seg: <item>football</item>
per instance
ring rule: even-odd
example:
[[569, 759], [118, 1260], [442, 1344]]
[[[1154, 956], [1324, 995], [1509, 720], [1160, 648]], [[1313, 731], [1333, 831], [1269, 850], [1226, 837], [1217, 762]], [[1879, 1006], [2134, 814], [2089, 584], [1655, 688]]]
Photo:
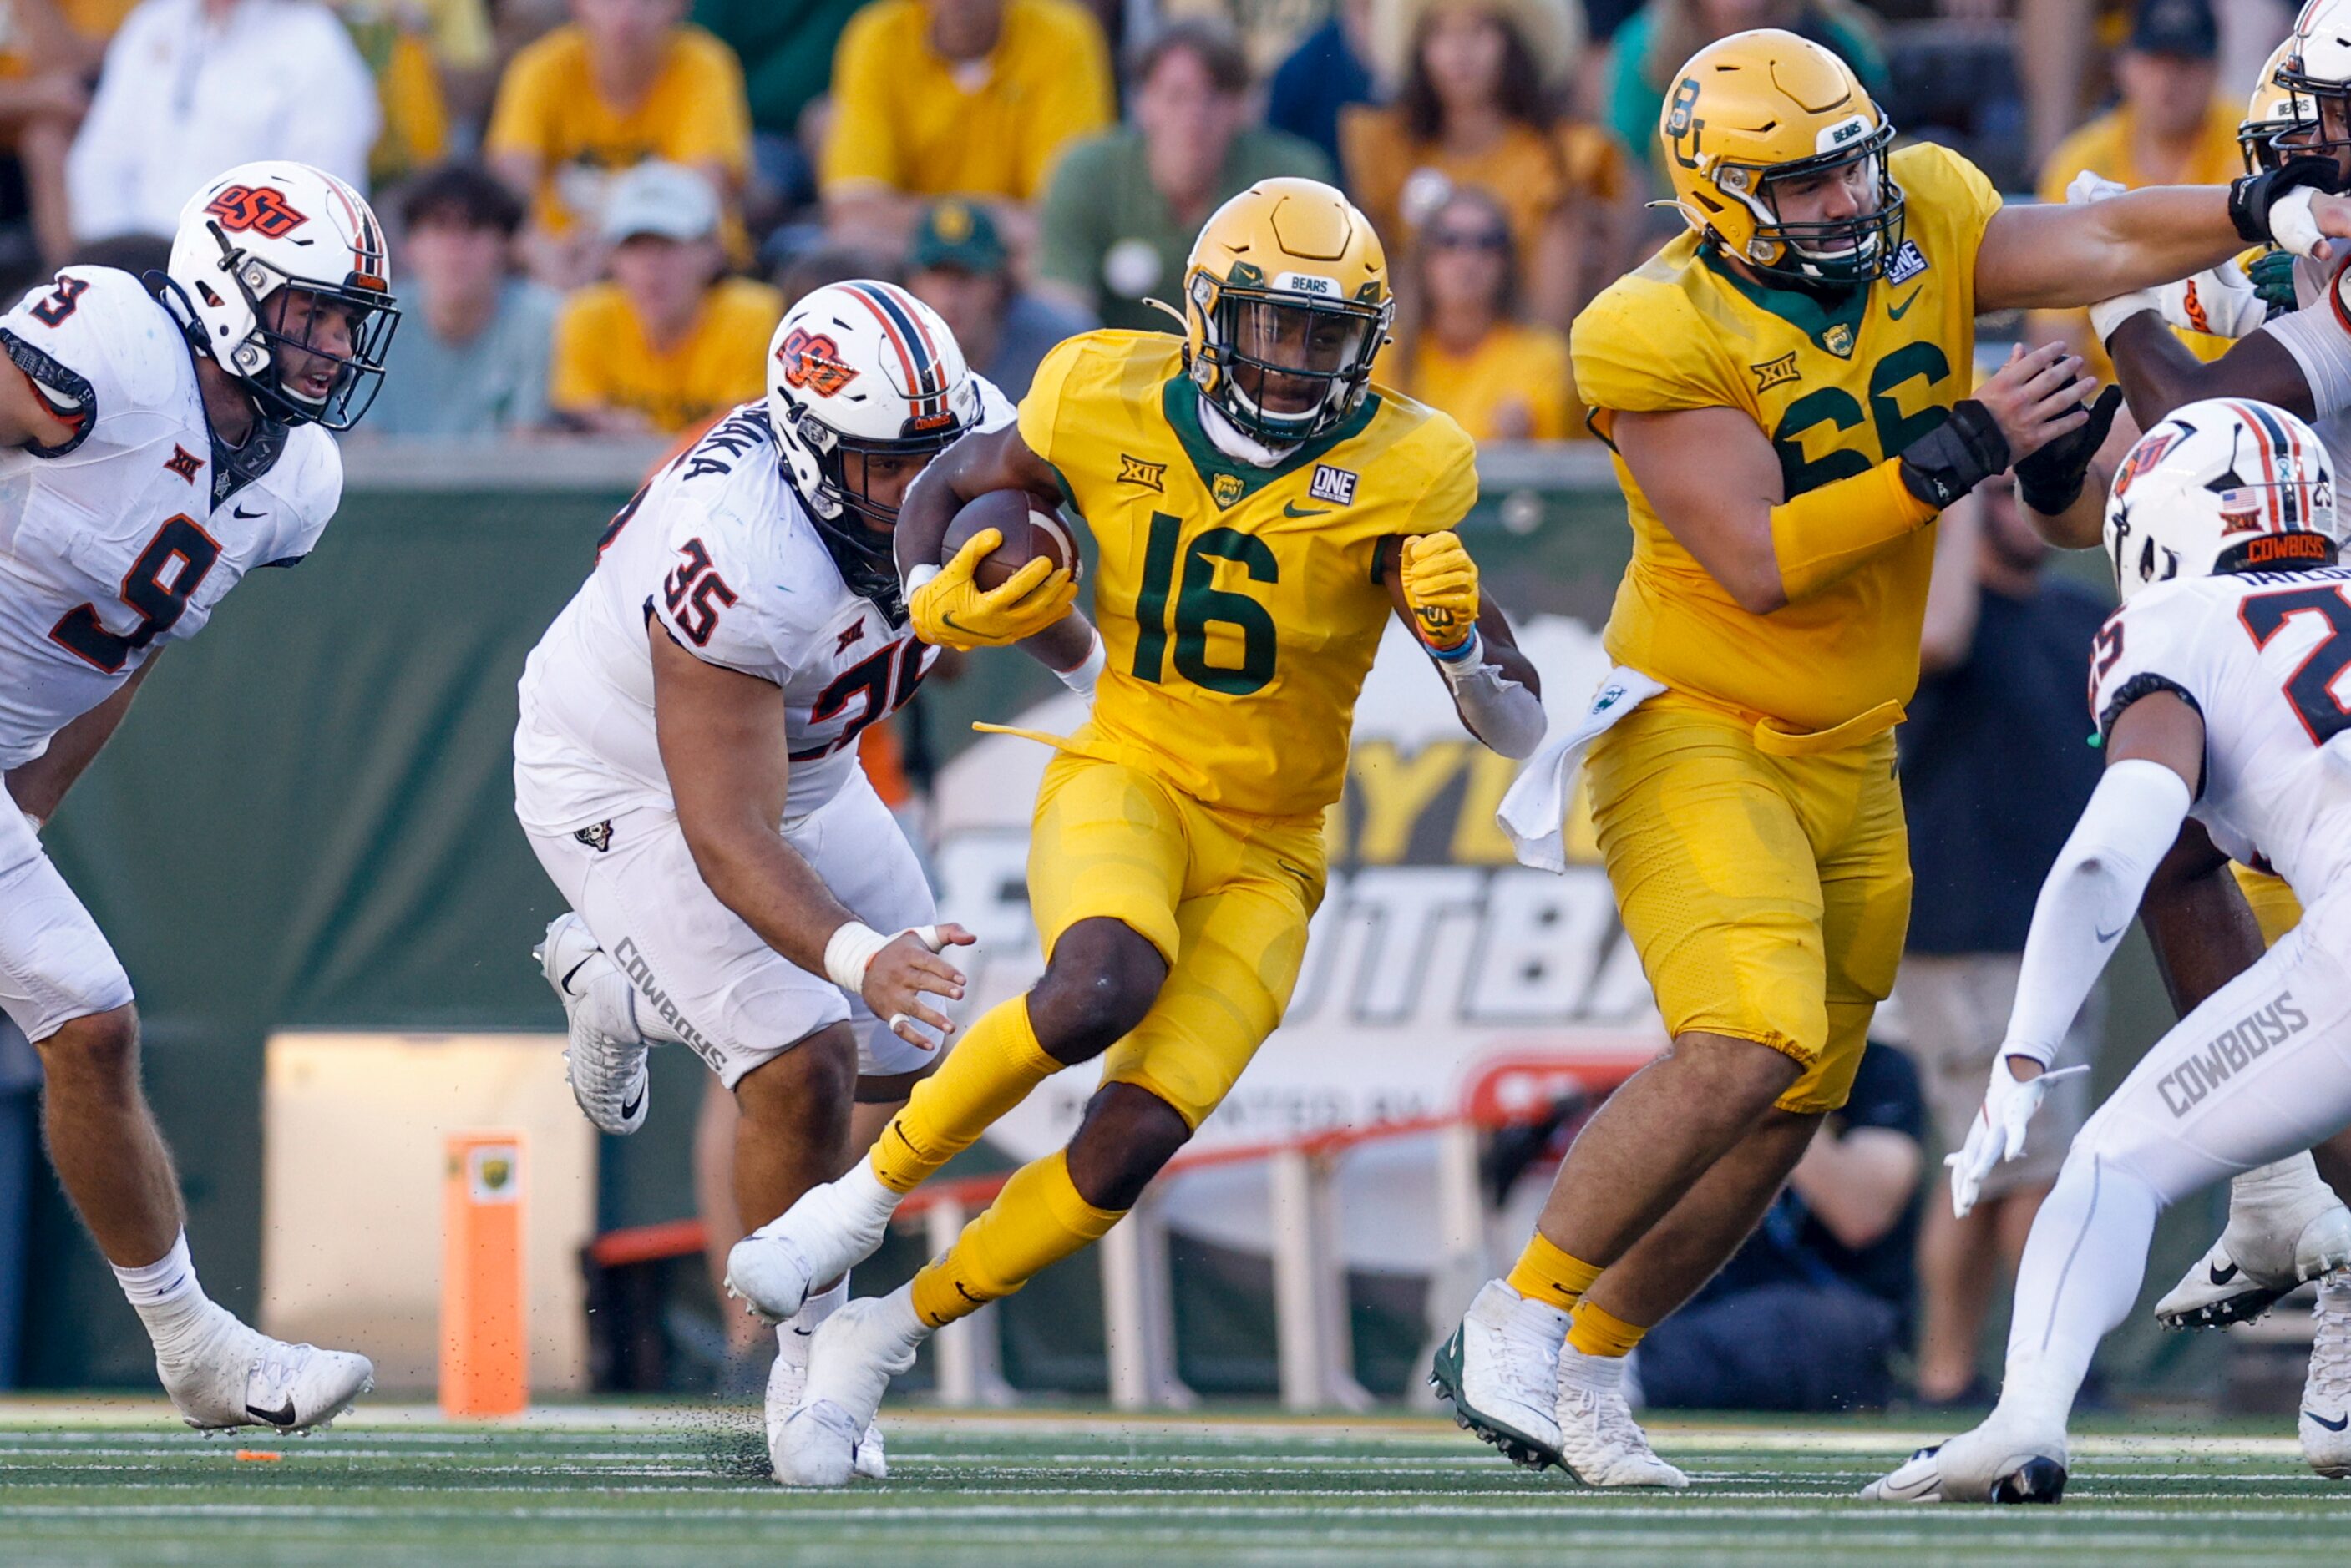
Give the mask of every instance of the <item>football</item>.
[[985, 494], [966, 504], [952, 519], [942, 541], [941, 564], [952, 559], [976, 534], [992, 527], [1000, 533], [1004, 541], [979, 563], [974, 579], [983, 590], [997, 587], [1031, 560], [1041, 556], [1052, 560], [1056, 570], [1077, 562], [1075, 542], [1070, 528], [1058, 515], [1042, 508], [1036, 497], [1022, 490], [1001, 490]]

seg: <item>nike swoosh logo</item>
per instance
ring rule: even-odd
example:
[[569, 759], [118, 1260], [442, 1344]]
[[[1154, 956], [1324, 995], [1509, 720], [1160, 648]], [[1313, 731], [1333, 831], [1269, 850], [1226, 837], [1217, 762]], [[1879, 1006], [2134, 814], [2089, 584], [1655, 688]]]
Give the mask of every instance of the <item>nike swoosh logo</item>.
[[1887, 313], [1890, 319], [1898, 320], [1902, 318], [1923, 293], [1923, 285], [1912, 292], [1910, 296], [1898, 303], [1888, 301]]
[[1283, 515], [1290, 518], [1302, 518], [1328, 514], [1332, 508], [1300, 508], [1293, 503], [1285, 503]]
[[232, 506], [233, 514], [235, 518], [249, 520], [260, 518], [266, 514], [260, 512], [247, 512], [240, 507]]
[[2097, 930], [2096, 940], [2101, 944], [2116, 939], [2129, 924], [2127, 920], [2110, 930]]
[[644, 1101], [644, 1091], [642, 1087], [637, 1096], [623, 1106], [621, 1112], [622, 1119], [625, 1121], [632, 1118], [637, 1115]]
[[2307, 1417], [2318, 1425], [2331, 1431], [2339, 1432], [2345, 1431], [2347, 1426], [2351, 1426], [2351, 1413], [2331, 1420], [2305, 1409], [2304, 1413]]
[[792, 1329], [793, 1334], [798, 1336], [808, 1337], [811, 1336], [816, 1330], [795, 1325]]
[[2208, 1265], [2208, 1272], [2210, 1282], [2214, 1286], [2226, 1287], [2241, 1273], [2241, 1266], [2232, 1263], [2225, 1270], [2217, 1266]]
[[274, 1412], [248, 1404], [246, 1407], [247, 1414], [257, 1420], [279, 1428], [291, 1427], [296, 1421], [298, 1413], [294, 1403], [289, 1397], [281, 1410]]

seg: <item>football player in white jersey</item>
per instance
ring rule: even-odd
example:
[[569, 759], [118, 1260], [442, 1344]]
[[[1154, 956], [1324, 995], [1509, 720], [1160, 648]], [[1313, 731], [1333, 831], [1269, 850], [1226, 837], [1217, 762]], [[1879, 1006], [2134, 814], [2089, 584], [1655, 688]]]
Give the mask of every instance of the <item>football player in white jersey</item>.
[[2023, 956], [2017, 1000], [1976, 1126], [1951, 1164], [1954, 1208], [1964, 1214], [1993, 1165], [2022, 1150], [2054, 1051], [2185, 823], [2192, 820], [2233, 860], [2281, 875], [2303, 902], [2304, 919], [2257, 961], [2189, 1012], [2157, 1044], [2074, 1139], [2056, 1185], [2037, 1215], [2020, 1267], [2001, 1403], [1978, 1428], [1913, 1459], [1865, 1490], [1865, 1498], [1907, 1501], [2056, 1501], [2066, 1481], [2066, 1417], [2098, 1340], [2130, 1311], [2158, 1213], [2171, 1201], [2327, 1138], [2351, 1122], [2351, 569], [2336, 566], [2335, 468], [2316, 433], [2294, 415], [2257, 401], [2194, 402], [2153, 426], [2126, 457], [2106, 504], [2105, 539], [2125, 603], [2096, 637], [2090, 670], [2091, 711], [2106, 752], [2106, 771], [2042, 888]]
[[0, 346], [15, 373], [0, 373], [0, 763], [16, 810], [0, 809], [0, 1006], [39, 1048], [46, 1072], [46, 1138], [59, 1179], [149, 1330], [162, 1386], [191, 1427], [305, 1428], [331, 1419], [371, 1384], [365, 1357], [267, 1339], [204, 1296], [191, 1263], [173, 1164], [139, 1086], [139, 1028], [131, 983], [104, 936], [43, 851], [37, 829], [111, 734], [162, 646], [198, 632], [225, 593], [255, 567], [294, 565], [310, 551], [339, 504], [342, 467], [331, 432], [350, 428], [373, 396], [395, 317], [381, 229], [363, 198], [340, 181], [301, 163], [268, 161], [232, 169], [187, 202], [163, 274], [68, 266], [0, 317]]
[[[2274, 310], [2234, 261], [2162, 290], [2124, 296], [2092, 308], [2093, 327], [2107, 344], [2136, 420], [2146, 428], [2187, 402], [2222, 396], [2265, 400], [2308, 418], [2340, 468], [2351, 456], [2351, 319], [2346, 313], [2345, 257], [2290, 259], [2294, 308]], [[2351, 1214], [2336, 1193], [2351, 1178], [2351, 1136], [2319, 1148], [2334, 1189], [2305, 1153], [2233, 1181], [2225, 1231], [2157, 1306], [2158, 1316], [2172, 1326], [2213, 1326], [2257, 1316], [2302, 1281], [2333, 1275], [2321, 1293], [2310, 1386], [2351, 1381], [2351, 1284], [2340, 1273], [2351, 1258]], [[2250, 169], [2307, 157], [2334, 160], [2339, 179], [2351, 179], [2351, 0], [2313, 0], [2265, 66], [2239, 132]], [[2250, 964], [2261, 952], [2260, 932], [2226, 876], [2224, 861], [2192, 824], [2152, 888], [2145, 918], [2179, 1005], [2192, 1006]], [[2306, 1399], [2303, 1428], [2306, 1455], [2323, 1474], [2351, 1474], [2351, 1434], [2337, 1427], [2344, 1397]], [[2167, 328], [2174, 325], [2240, 340], [2217, 362], [2199, 362]], [[2052, 527], [2053, 543], [2096, 544], [2095, 498]], [[2077, 199], [2098, 193], [2077, 181]]]
[[[899, 497], [932, 456], [965, 431], [1010, 421], [1002, 395], [968, 369], [946, 325], [911, 295], [887, 283], [854, 281], [815, 290], [784, 317], [768, 348], [767, 399], [740, 407], [664, 470], [613, 521], [589, 579], [530, 655], [521, 684], [516, 774], [517, 813], [543, 865], [571, 908], [550, 927], [538, 956], [569, 1017], [569, 1073], [580, 1107], [607, 1133], [633, 1132], [646, 1115], [648, 1043], [680, 1042], [701, 1054], [738, 1101], [734, 1191], [746, 1225], [772, 1220], [807, 1189], [841, 1174], [932, 1064], [949, 1023], [924, 997], [960, 998], [964, 977], [939, 951], [972, 937], [936, 918], [925, 872], [857, 761], [858, 734], [907, 701], [937, 653], [909, 630], [890, 546]], [[781, 1325], [767, 1397], [770, 1448], [799, 1397], [813, 1330], [847, 1296], [845, 1275]], [[870, 1430], [857, 1447], [860, 1473], [882, 1474], [881, 1444]], [[1047, 572], [1039, 561], [998, 591], [1017, 600]]]

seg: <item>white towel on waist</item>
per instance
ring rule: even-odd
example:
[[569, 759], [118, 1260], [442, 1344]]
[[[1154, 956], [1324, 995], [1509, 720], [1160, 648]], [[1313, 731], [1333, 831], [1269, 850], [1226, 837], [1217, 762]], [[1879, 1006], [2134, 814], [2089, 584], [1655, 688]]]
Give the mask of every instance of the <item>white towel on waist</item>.
[[1574, 769], [1592, 742], [1626, 713], [1667, 688], [1633, 668], [1613, 668], [1602, 681], [1588, 709], [1573, 727], [1552, 735], [1533, 755], [1506, 794], [1497, 813], [1498, 823], [1512, 842], [1518, 860], [1528, 867], [1564, 873], [1567, 864], [1563, 835], [1570, 784]]

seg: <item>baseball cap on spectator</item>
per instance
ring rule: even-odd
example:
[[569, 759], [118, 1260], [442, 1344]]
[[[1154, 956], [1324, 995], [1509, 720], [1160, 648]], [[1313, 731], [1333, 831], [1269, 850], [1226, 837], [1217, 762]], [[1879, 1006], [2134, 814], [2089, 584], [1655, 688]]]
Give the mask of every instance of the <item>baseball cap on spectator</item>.
[[717, 192], [704, 175], [681, 164], [647, 160], [615, 176], [607, 192], [600, 226], [601, 236], [615, 245], [633, 237], [649, 234], [682, 243], [709, 238], [717, 234], [722, 215]]
[[478, 165], [453, 161], [436, 167], [412, 181], [401, 197], [400, 211], [403, 226], [413, 231], [421, 223], [445, 221], [468, 229], [495, 228], [510, 236], [519, 229], [523, 215], [522, 203], [501, 181]]
[[923, 213], [910, 242], [905, 265], [910, 272], [953, 268], [976, 275], [991, 275], [1005, 271], [1008, 255], [993, 219], [983, 207], [949, 198], [934, 203]]
[[2217, 21], [2210, 0], [2142, 0], [2137, 6], [2126, 47], [2135, 52], [2199, 60], [2216, 59], [2219, 49]]

